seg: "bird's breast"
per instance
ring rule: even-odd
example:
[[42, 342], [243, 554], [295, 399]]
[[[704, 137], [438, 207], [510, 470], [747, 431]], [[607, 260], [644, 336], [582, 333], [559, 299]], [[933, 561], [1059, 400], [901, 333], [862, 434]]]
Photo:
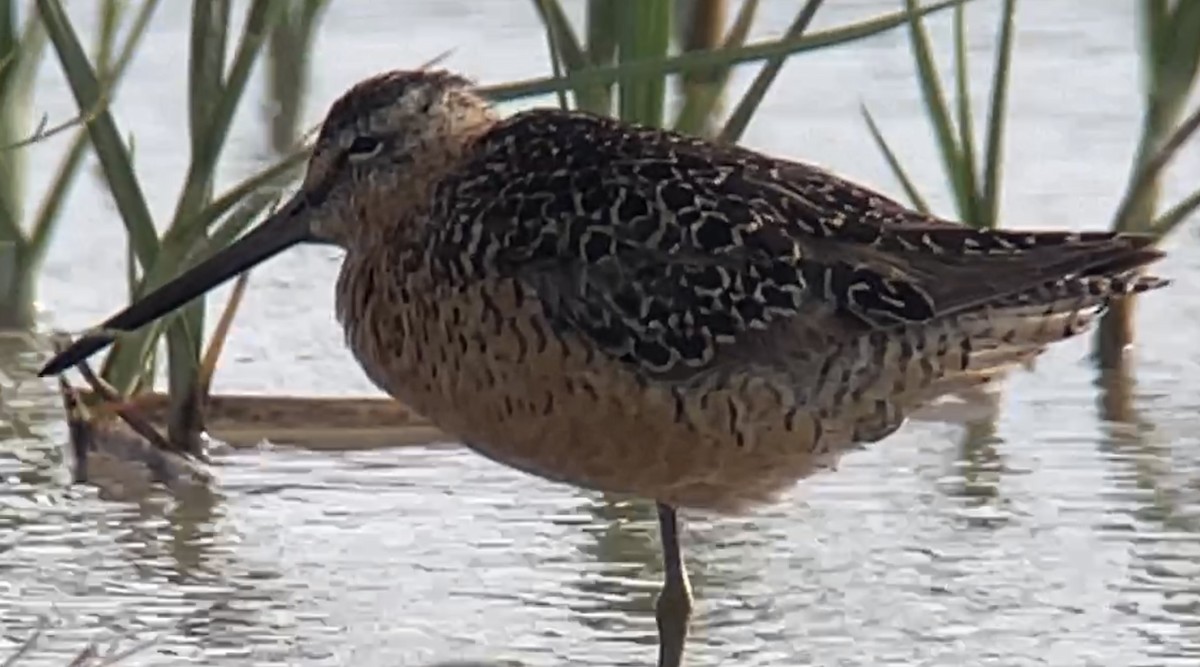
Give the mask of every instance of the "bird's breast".
[[832, 443], [832, 433], [812, 414], [796, 407], [790, 392], [768, 380], [751, 376], [698, 378], [685, 384], [648, 380], [623, 363], [601, 353], [580, 336], [551, 327], [536, 297], [516, 281], [501, 280], [452, 289], [418, 281], [385, 283], [365, 270], [339, 280], [338, 307], [349, 345], [366, 373], [379, 387], [489, 458], [544, 478], [600, 490], [652, 498], [679, 505], [729, 511], [768, 500], [828, 460], [821, 433]]

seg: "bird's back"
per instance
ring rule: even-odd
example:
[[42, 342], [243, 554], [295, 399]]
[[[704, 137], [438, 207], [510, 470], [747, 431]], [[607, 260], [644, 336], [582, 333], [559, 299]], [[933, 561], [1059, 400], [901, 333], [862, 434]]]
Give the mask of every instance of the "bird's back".
[[754, 152], [578, 113], [538, 110], [500, 121], [432, 189], [415, 249], [349, 253], [340, 296], [351, 345], [377, 382], [489, 456], [548, 478], [690, 506], [731, 509], [767, 499], [853, 444], [876, 440], [894, 431], [913, 408], [947, 391], [984, 381], [1003, 368], [1083, 329], [1112, 296], [1161, 285], [1134, 272], [1160, 255], [1143, 238], [1099, 233], [978, 231], [916, 213], [876, 193], [809, 165], [772, 159]]

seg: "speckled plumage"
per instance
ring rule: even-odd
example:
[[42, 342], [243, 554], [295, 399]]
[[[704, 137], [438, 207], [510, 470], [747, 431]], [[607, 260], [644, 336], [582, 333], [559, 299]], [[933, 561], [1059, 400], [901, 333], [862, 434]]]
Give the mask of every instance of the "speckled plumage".
[[[650, 497], [677, 506], [733, 511], [768, 500], [848, 447], [880, 439], [897, 429], [908, 412], [942, 393], [978, 382], [1082, 329], [1113, 294], [1149, 289], [1162, 283], [1129, 271], [1158, 256], [1145, 239], [1101, 233], [978, 231], [922, 215], [816, 167], [580, 113], [538, 109], [502, 119], [483, 114], [468, 134], [431, 138], [411, 161], [422, 168], [406, 196], [353, 223], [391, 234], [391, 244], [371, 233], [350, 244], [339, 284], [339, 314], [359, 361], [378, 384], [487, 456], [544, 477], [602, 490]], [[355, 126], [336, 115], [339, 109], [361, 114], [390, 98], [369, 86], [338, 101], [326, 125]], [[462, 81], [448, 78], [444, 88], [472, 103]]]

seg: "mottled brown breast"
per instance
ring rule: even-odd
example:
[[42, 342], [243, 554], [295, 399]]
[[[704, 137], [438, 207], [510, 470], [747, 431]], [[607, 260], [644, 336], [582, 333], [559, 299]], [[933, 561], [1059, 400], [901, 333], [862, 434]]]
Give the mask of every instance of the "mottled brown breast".
[[657, 499], [680, 506], [733, 512], [753, 503], [765, 502], [828, 459], [826, 449], [850, 436], [795, 405], [796, 396], [783, 378], [748, 368], [746, 373], [714, 373], [677, 383], [650, 381], [578, 336], [558, 332], [549, 323], [535, 294], [513, 279], [479, 283], [452, 290], [415, 277], [402, 286], [382, 280], [371, 263], [348, 258], [339, 289], [339, 307], [350, 347], [374, 382], [486, 456], [535, 475], [588, 488]]

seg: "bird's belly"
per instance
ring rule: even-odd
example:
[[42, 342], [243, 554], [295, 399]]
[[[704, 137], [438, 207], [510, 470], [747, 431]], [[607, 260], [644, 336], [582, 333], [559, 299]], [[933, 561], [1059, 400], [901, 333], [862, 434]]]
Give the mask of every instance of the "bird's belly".
[[490, 321], [468, 301], [454, 306], [444, 302], [413, 319], [404, 340], [385, 348], [367, 349], [372, 343], [350, 339], [369, 375], [383, 388], [483, 455], [514, 468], [548, 479], [593, 489], [654, 499], [679, 506], [732, 512], [769, 501], [800, 478], [827, 464], [846, 441], [831, 422], [821, 420], [790, 402], [789, 393], [759, 378], [700, 380], [682, 385], [657, 382], [638, 377], [632, 369], [590, 348], [585, 341], [568, 335], [555, 335], [536, 309], [514, 307], [502, 320]]
[[[752, 435], [755, 445], [748, 445], [718, 428], [692, 423], [675, 424], [673, 413], [644, 407], [638, 414], [629, 414], [622, 404], [637, 394], [596, 393], [595, 397], [562, 406], [584, 414], [530, 435], [520, 423], [499, 431], [493, 426], [478, 430], [478, 439], [469, 440], [475, 450], [502, 463], [546, 478], [598, 490], [655, 499], [675, 506], [734, 512], [774, 500], [778, 494], [818, 467], [831, 464], [831, 455], [813, 455], [803, 439], [762, 427]], [[471, 424], [464, 424], [464, 432], [470, 433]]]
[[548, 479], [598, 490], [655, 499], [678, 506], [733, 511], [768, 501], [819, 466], [830, 463], [830, 456], [812, 452], [812, 422], [795, 418], [789, 431], [784, 411], [731, 421], [729, 402], [737, 398], [710, 393], [708, 402], [694, 397], [680, 399], [687, 405], [681, 412], [675, 397], [669, 390], [626, 382], [613, 371], [599, 369], [550, 377], [527, 371], [533, 364], [507, 366], [503, 369], [463, 369], [456, 388], [444, 394], [432, 395], [400, 389], [395, 394], [483, 455], [511, 467]]

